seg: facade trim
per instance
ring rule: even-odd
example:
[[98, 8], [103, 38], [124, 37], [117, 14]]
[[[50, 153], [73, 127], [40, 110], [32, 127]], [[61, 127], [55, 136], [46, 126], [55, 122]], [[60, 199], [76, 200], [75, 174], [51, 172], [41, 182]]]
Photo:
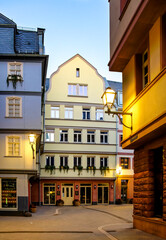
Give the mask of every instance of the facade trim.
[[0, 174], [25, 174], [32, 175], [37, 174], [37, 170], [8, 170], [10, 169], [4, 170], [0, 169]]
[[103, 109], [103, 104], [101, 103], [102, 104], [97, 103], [93, 103], [81, 102], [73, 102], [59, 101], [50, 101], [46, 100], [46, 105], [49, 104], [47, 105], [53, 104], [60, 105], [71, 106], [76, 105], [81, 106], [85, 105], [83, 106], [88, 106], [92, 107], [90, 106], [95, 106]]
[[0, 129], [0, 133], [2, 134], [3, 133], [16, 133], [14, 134], [19, 133], [17, 134], [24, 133], [29, 134], [33, 132], [34, 134], [38, 134], [41, 135], [42, 131], [43, 130], [37, 129]]
[[[92, 127], [88, 127], [76, 126], [65, 126], [51, 125], [45, 125], [46, 130], [47, 129], [51, 129], [55, 128], [58, 129], [56, 128], [71, 129], [79, 129], [77, 128], [86, 129], [91, 129], [96, 130], [100, 129], [98, 130], [102, 129], [103, 131], [106, 130], [112, 130], [116, 131], [116, 128], [110, 128], [106, 127], [108, 128], [103, 127], [105, 128], [101, 127], [94, 127], [96, 128]], [[76, 121], [78, 121], [77, 119]]]
[[65, 154], [63, 153], [67, 154], [71, 154], [71, 153], [75, 154], [79, 153], [77, 154], [85, 154], [83, 155], [87, 154], [91, 154], [102, 155], [117, 155], [116, 151], [114, 152], [103, 152], [89, 151], [84, 152], [86, 151], [72, 151], [58, 150], [44, 150], [43, 154], [44, 153], [58, 153]]
[[41, 96], [42, 94], [42, 92], [36, 92], [22, 91], [16, 91], [18, 92], [14, 91], [0, 91], [0, 95], [18, 95], [33, 96]]

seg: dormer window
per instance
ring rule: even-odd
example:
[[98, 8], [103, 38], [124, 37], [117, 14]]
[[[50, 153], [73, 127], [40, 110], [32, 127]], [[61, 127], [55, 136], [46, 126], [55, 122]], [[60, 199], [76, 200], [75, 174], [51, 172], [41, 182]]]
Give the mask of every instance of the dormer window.
[[80, 68], [76, 68], [76, 77], [80, 77]]

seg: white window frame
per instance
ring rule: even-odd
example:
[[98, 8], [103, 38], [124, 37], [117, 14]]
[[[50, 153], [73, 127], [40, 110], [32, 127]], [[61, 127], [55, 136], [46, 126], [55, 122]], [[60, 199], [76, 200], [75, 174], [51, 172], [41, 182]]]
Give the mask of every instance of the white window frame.
[[[80, 130], [74, 130], [74, 138], [73, 142], [76, 143], [81, 143], [82, 141], [82, 131]], [[81, 141], [78, 139], [81, 138]], [[75, 138], [76, 136], [76, 140]]]
[[[68, 166], [68, 156], [60, 156], [60, 166], [64, 166], [62, 167], [67, 166]], [[61, 157], [62, 159], [63, 165], [61, 165]], [[67, 164], [66, 166], [65, 162], [67, 158]]]
[[[108, 157], [100, 157], [100, 167], [108, 167], [109, 163], [108, 165]], [[101, 165], [101, 163], [102, 163], [102, 164]], [[106, 165], [106, 163], [107, 163], [107, 164]]]
[[65, 107], [65, 119], [73, 119], [73, 107]]
[[[46, 159], [45, 164], [47, 166], [51, 166], [55, 166], [55, 156], [52, 156], [50, 155], [51, 156], [46, 156], [46, 157], [45, 161]], [[54, 164], [52, 165], [51, 162], [51, 158], [53, 157], [54, 159]], [[48, 165], [47, 162], [47, 157], [48, 159]]]
[[[46, 129], [45, 137], [45, 141], [48, 142], [54, 142], [55, 135], [54, 130], [52, 130]], [[47, 139], [47, 135], [48, 133], [48, 137]]]
[[70, 84], [72, 83], [68, 84], [68, 96], [83, 96], [87, 97], [88, 95], [88, 85], [84, 84]]
[[[87, 130], [87, 143], [95, 143], [95, 131], [93, 130]], [[90, 141], [88, 141], [88, 140], [88, 135], [90, 139]], [[94, 141], [92, 140], [93, 138], [94, 136]]]
[[[82, 157], [80, 156], [74, 156], [73, 159], [73, 166], [76, 167], [81, 166], [82, 162]], [[75, 165], [75, 161], [76, 159], [76, 163]], [[80, 163], [79, 165], [79, 161], [80, 159]]]
[[[88, 155], [87, 157], [87, 167], [93, 167], [95, 166], [95, 157], [93, 156], [89, 157]], [[88, 157], [90, 160], [90, 165], [88, 166]], [[93, 166], [92, 161], [94, 158], [94, 164]]]
[[[22, 117], [22, 99], [21, 97], [11, 96], [10, 97], [6, 97], [6, 117], [13, 118], [18, 118]], [[13, 115], [10, 115], [9, 107], [10, 105], [13, 106]], [[16, 116], [16, 112], [17, 108], [15, 107], [19, 106], [19, 114], [20, 115]], [[10, 100], [13, 100], [13, 104], [10, 104]], [[19, 103], [16, 103], [16, 99], [18, 101], [19, 99]]]
[[[91, 109], [89, 108], [83, 108], [82, 111], [82, 119], [85, 120], [90, 120], [91, 116]], [[89, 119], [88, 116], [88, 112], [89, 114]], [[85, 113], [85, 117], [84, 119], [84, 115]]]
[[[108, 144], [108, 131], [100, 131], [100, 143], [104, 144]], [[101, 139], [103, 136], [103, 140]], [[107, 139], [107, 140], [106, 141], [106, 139]]]
[[101, 121], [102, 120], [103, 122], [104, 118], [104, 110], [99, 108], [97, 108], [96, 111], [96, 120], [100, 120]]
[[[16, 157], [21, 156], [21, 154], [22, 140], [21, 136], [15, 135], [8, 135], [10, 136], [6, 136], [6, 155], [9, 156]], [[15, 151], [16, 149], [16, 145], [17, 143], [19, 147], [18, 146], [19, 151], [18, 149], [18, 153], [17, 155]], [[10, 153], [9, 149], [9, 145], [11, 145], [12, 151], [12, 153]], [[9, 139], [14, 139], [14, 141], [9, 142]], [[16, 141], [16, 139], [19, 139], [19, 142]]]
[[60, 107], [56, 106], [51, 106], [51, 118], [59, 118], [60, 112]]
[[[23, 77], [23, 63], [14, 61], [15, 62], [8, 62], [8, 75], [17, 75]], [[17, 69], [17, 66], [20, 66], [20, 69]], [[12, 70], [11, 66], [15, 66], [14, 67]]]
[[[60, 142], [68, 142], [68, 130], [66, 129], [61, 129], [60, 132]], [[61, 137], [62, 135], [62, 139], [61, 141]], [[67, 140], [66, 138], [67, 135]]]

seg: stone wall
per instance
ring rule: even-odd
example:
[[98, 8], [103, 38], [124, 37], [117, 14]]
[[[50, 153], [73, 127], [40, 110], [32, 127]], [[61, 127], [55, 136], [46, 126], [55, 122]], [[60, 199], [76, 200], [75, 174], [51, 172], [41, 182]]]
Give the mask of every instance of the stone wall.
[[145, 217], [153, 217], [154, 215], [154, 196], [154, 159], [153, 155], [154, 151], [153, 150], [160, 147], [163, 147], [163, 219], [166, 220], [166, 136], [164, 136], [148, 143], [135, 150], [134, 157], [134, 173], [135, 171], [134, 178], [134, 215], [137, 215]]

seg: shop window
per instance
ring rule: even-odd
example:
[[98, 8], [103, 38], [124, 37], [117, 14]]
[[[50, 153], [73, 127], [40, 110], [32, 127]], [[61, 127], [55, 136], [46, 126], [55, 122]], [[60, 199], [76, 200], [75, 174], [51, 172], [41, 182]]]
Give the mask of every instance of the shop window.
[[20, 97], [7, 97], [6, 100], [6, 116], [9, 117], [15, 118], [22, 117], [22, 98]]
[[122, 169], [129, 169], [129, 158], [121, 158], [120, 160]]
[[59, 116], [60, 108], [55, 106], [51, 106], [51, 118], [59, 118]]
[[68, 130], [60, 130], [60, 142], [68, 142]]
[[87, 142], [90, 143], [94, 143], [95, 141], [95, 131], [87, 131]]
[[54, 166], [54, 156], [46, 156], [46, 166]]
[[74, 142], [79, 142], [80, 144], [81, 140], [81, 131], [79, 130], [75, 130], [74, 133]]
[[16, 208], [17, 206], [17, 194], [16, 183], [16, 179], [2, 179], [1, 181], [2, 189], [1, 200], [2, 204], [2, 208]]
[[10, 136], [6, 139], [8, 139], [8, 155], [11, 156], [20, 156], [20, 137], [16, 136]]

